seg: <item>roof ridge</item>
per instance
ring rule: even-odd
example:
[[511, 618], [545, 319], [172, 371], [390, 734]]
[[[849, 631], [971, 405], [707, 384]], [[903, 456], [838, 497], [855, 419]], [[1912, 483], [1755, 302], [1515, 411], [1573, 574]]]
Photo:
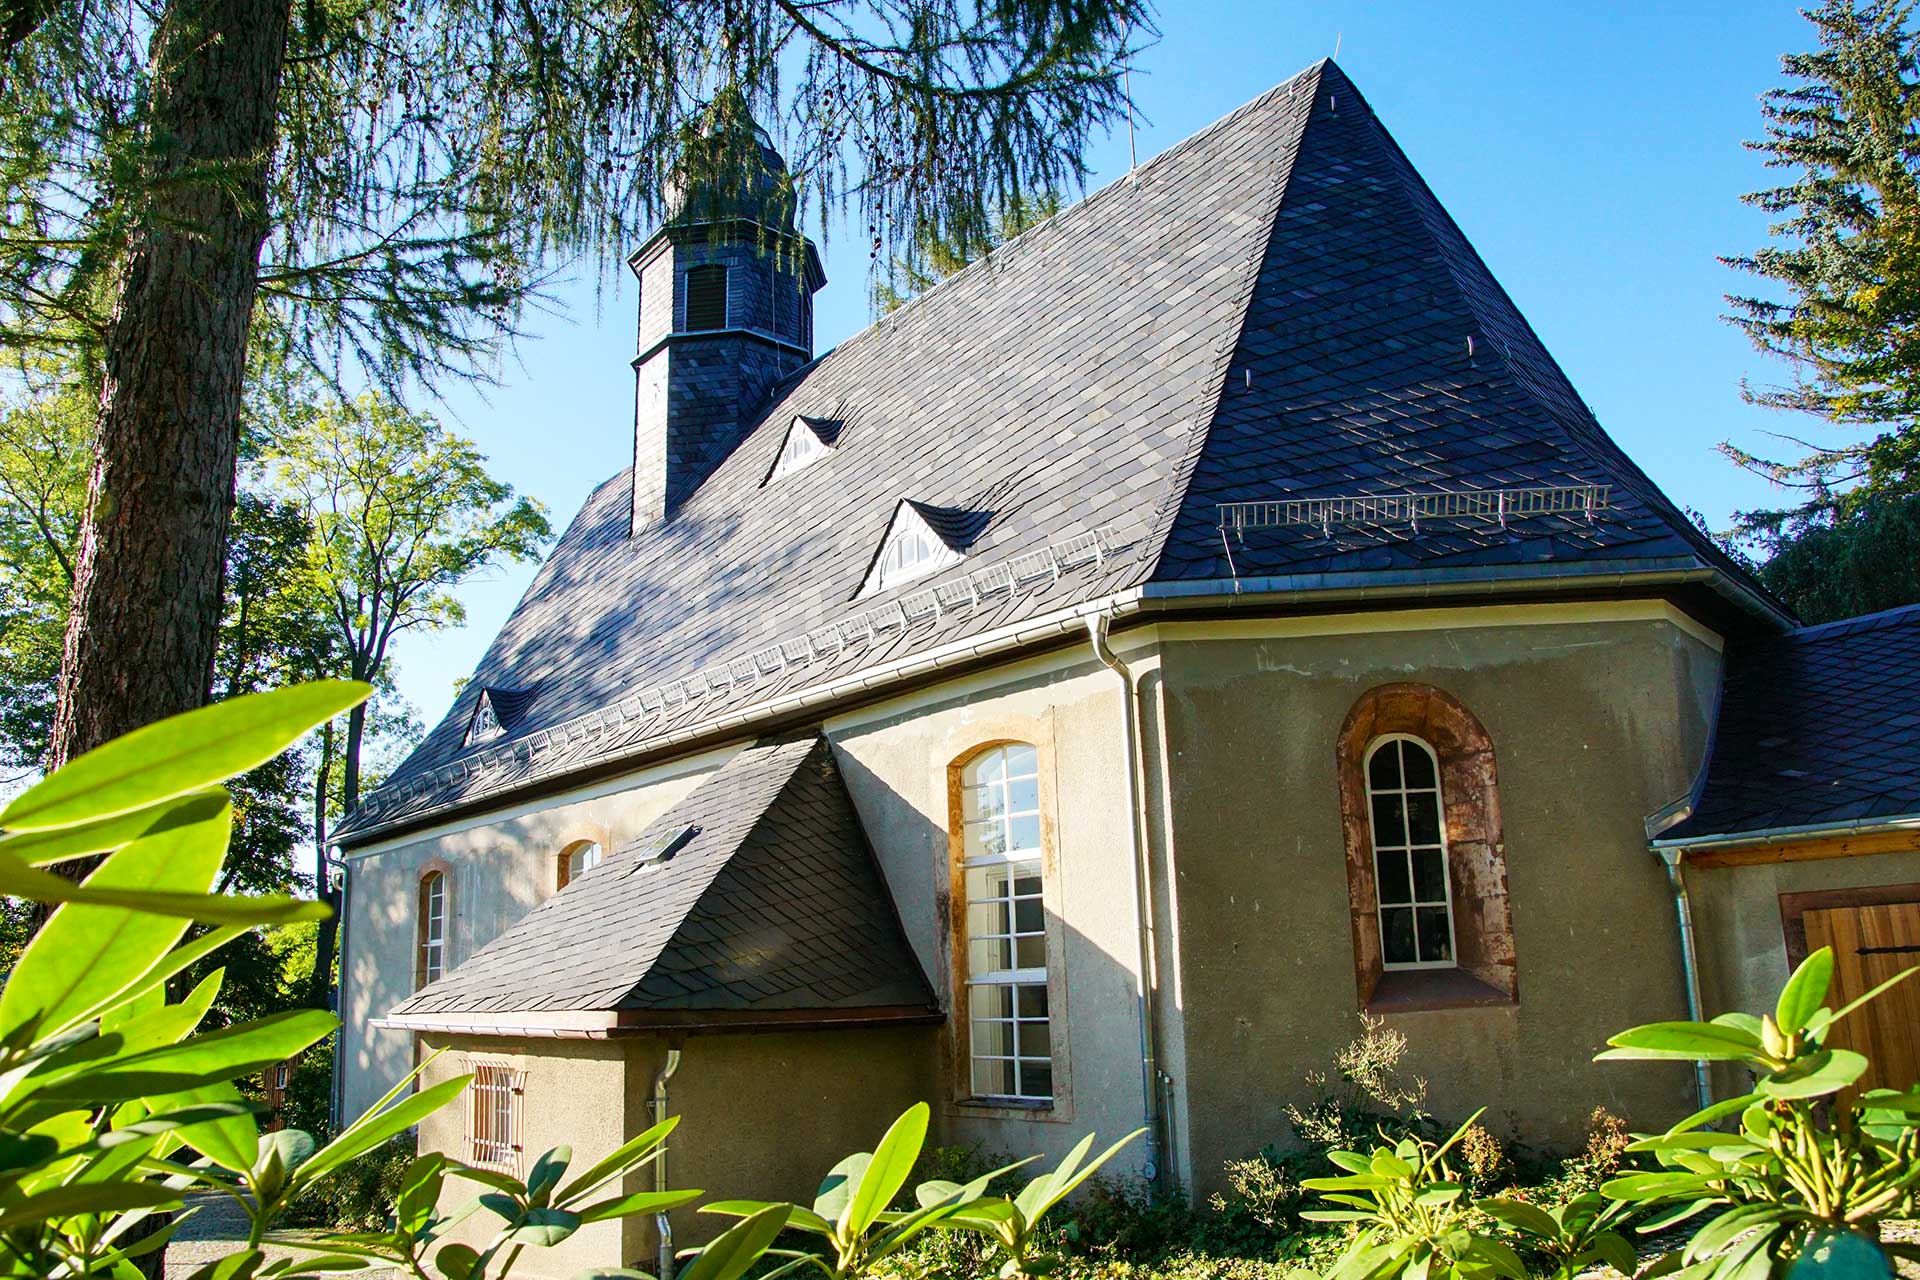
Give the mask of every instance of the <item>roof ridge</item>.
[[1114, 192], [1131, 187], [1184, 152], [1194, 148], [1260, 108], [1332, 62], [1325, 57], [1193, 133], [1169, 145], [1142, 164], [1113, 179], [1010, 238], [876, 318], [870, 324], [815, 358], [815, 364], [860, 342], [885, 326], [894, 326], [915, 311], [923, 301], [948, 286], [978, 274], [1045, 229], [1056, 229], [1103, 201], [1112, 199]]
[[1205, 398], [1208, 408], [1191, 423], [1186, 451], [1172, 469], [1141, 544], [1140, 560], [1148, 561], [1147, 576], [1155, 575], [1169, 545], [1171, 532], [1184, 506], [1197, 466], [1206, 448], [1225, 393], [1227, 373], [1244, 338], [1264, 261], [1293, 173], [1325, 68], [1335, 65], [1325, 58], [1217, 123], [1215, 129], [1286, 91], [1290, 101], [1301, 84], [1311, 84], [1307, 107], [1290, 126], [1274, 158], [1275, 171], [1270, 180], [1273, 189], [1262, 220], [1263, 232], [1254, 239], [1243, 269], [1244, 281], [1237, 307], [1240, 319], [1230, 335], [1222, 338], [1216, 346], [1216, 361]]
[[1920, 603], [1912, 603], [1826, 622], [1798, 627], [1776, 638], [1786, 642], [1798, 642], [1823, 638], [1830, 634], [1846, 631], [1871, 629], [1907, 617], [1920, 618]]

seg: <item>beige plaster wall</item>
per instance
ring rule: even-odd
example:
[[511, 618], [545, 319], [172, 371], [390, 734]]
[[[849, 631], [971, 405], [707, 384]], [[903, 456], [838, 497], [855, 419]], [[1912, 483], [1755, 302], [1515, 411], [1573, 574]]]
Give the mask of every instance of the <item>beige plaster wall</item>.
[[445, 966], [451, 970], [556, 890], [559, 852], [579, 840], [595, 840], [611, 852], [685, 795], [730, 755], [732, 750], [706, 754], [622, 780], [618, 784], [483, 823], [469, 823], [375, 846], [354, 855], [343, 1013], [345, 1112], [353, 1116], [376, 1100], [414, 1065], [413, 1036], [368, 1025], [412, 992], [415, 968], [417, 885], [430, 866], [447, 872], [450, 892]]
[[1714, 868], [1689, 867], [1686, 872], [1701, 960], [1702, 1000], [1708, 1016], [1731, 1010], [1770, 1011], [1789, 972], [1780, 902], [1781, 894], [1920, 882], [1920, 851]]
[[1592, 1065], [1589, 1058], [1613, 1030], [1683, 1010], [1678, 944], [1662, 871], [1647, 849], [1641, 818], [1685, 791], [1701, 758], [1719, 665], [1712, 637], [1665, 616], [1663, 605], [1382, 615], [1368, 634], [1332, 634], [1339, 621], [1164, 628], [1164, 684], [1159, 690], [1179, 928], [1171, 995], [1186, 1054], [1179, 1112], [1185, 1166], [1201, 1192], [1216, 1183], [1221, 1162], [1286, 1137], [1282, 1104], [1309, 1097], [1302, 1073], [1330, 1067], [1333, 1053], [1360, 1031], [1334, 745], [1346, 711], [1369, 687], [1395, 681], [1427, 682], [1458, 697], [1488, 728], [1496, 752], [1519, 977], [1517, 1006], [1403, 1013], [1388, 1020], [1413, 1043], [1409, 1068], [1429, 1081], [1431, 1110], [1452, 1118], [1486, 1105], [1491, 1126], [1544, 1142], [1574, 1142], [1595, 1103], [1649, 1124], [1681, 1112], [1689, 1100], [1685, 1068]]
[[[939, 1036], [937, 1086], [929, 1095], [944, 1140], [1014, 1155], [1061, 1154], [1089, 1130], [1115, 1137], [1139, 1125], [1142, 1108], [1136, 985], [1138, 957], [1130, 836], [1130, 791], [1125, 753], [1121, 683], [1082, 645], [1072, 652], [962, 681], [827, 722], [845, 777], [898, 905], [906, 933], [946, 1008], [952, 1007], [948, 768], [986, 743], [1013, 738], [1039, 747], [1051, 965], [1065, 980], [1054, 982], [1053, 1036], [1056, 1106], [1039, 1112], [981, 1107], [965, 1101], [966, 1072], [949, 1034]], [[1137, 1170], [1146, 1150], [1138, 1143], [1114, 1166], [1117, 1172]]]
[[[626, 1048], [617, 1042], [569, 1040], [514, 1042], [456, 1037], [422, 1037], [425, 1051], [446, 1050], [428, 1063], [423, 1076], [428, 1085], [471, 1071], [476, 1060], [505, 1063], [525, 1072], [522, 1122], [523, 1166], [515, 1172], [523, 1178], [539, 1155], [559, 1145], [572, 1147], [571, 1172], [576, 1175], [646, 1127], [645, 1110], [631, 1111]], [[585, 1268], [615, 1264], [626, 1254], [621, 1221], [585, 1225], [574, 1236], [549, 1249], [529, 1248], [516, 1266], [515, 1274], [536, 1278], [573, 1276]], [[418, 1130], [419, 1148], [467, 1160], [471, 1091], [422, 1121]], [[451, 1237], [483, 1249], [500, 1227], [500, 1219], [480, 1211], [457, 1227]], [[462, 1204], [483, 1188], [452, 1179], [443, 1193], [443, 1210]], [[636, 1181], [628, 1190], [646, 1190]]]

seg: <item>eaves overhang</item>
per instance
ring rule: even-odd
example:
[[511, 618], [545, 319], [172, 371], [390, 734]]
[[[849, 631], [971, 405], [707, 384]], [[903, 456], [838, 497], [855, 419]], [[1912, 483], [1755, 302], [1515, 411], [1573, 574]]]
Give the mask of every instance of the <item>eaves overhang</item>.
[[727, 1010], [653, 1010], [558, 1012], [550, 1011], [511, 1011], [498, 1014], [394, 1015], [368, 1020], [373, 1027], [417, 1033], [511, 1039], [552, 1039], [597, 1040], [650, 1035], [730, 1034], [802, 1030], [851, 1030], [869, 1027], [930, 1026], [944, 1023], [945, 1015], [936, 1007], [906, 1005], [837, 1009]]
[[1731, 832], [1651, 840], [1648, 845], [1655, 850], [1678, 850], [1683, 857], [1688, 854], [1764, 848], [1866, 836], [1910, 832], [1920, 833], [1920, 813], [1872, 818], [1850, 819]]
[[1081, 639], [1089, 619], [1105, 614], [1120, 629], [1170, 615], [1205, 615], [1227, 611], [1324, 612], [1334, 606], [1381, 606], [1497, 599], [1660, 593], [1682, 588], [1706, 588], [1770, 630], [1791, 627], [1792, 618], [1724, 572], [1686, 557], [1624, 569], [1607, 565], [1547, 565], [1409, 569], [1249, 578], [1152, 581], [941, 645], [915, 655], [773, 697], [684, 726], [615, 755], [531, 783], [353, 829], [333, 842], [344, 851], [630, 771], [747, 734], [766, 734], [936, 682], [1027, 651], [1039, 652]]

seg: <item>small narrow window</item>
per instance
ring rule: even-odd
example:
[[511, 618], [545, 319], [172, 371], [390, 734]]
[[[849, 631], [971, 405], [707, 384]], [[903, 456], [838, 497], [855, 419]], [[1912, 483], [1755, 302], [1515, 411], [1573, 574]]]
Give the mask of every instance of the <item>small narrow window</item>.
[[446, 875], [435, 870], [420, 880], [418, 914], [418, 951], [416, 988], [423, 987], [439, 979], [443, 974], [446, 927]]
[[728, 267], [717, 264], [706, 264], [690, 268], [685, 274], [685, 330], [692, 331], [725, 329], [728, 324]]
[[563, 888], [588, 870], [598, 865], [603, 860], [603, 848], [597, 841], [583, 841], [571, 846], [559, 857], [558, 885]]
[[1450, 968], [1456, 965], [1450, 880], [1437, 757], [1429, 745], [1417, 738], [1394, 734], [1374, 742], [1366, 761], [1366, 780], [1384, 969], [1391, 970]]
[[764, 483], [771, 484], [828, 456], [834, 451], [842, 424], [834, 420], [796, 416], [790, 425], [779, 453]]
[[467, 745], [474, 745], [501, 737], [505, 730], [498, 717], [489, 694], [483, 690], [481, 694], [472, 719], [467, 737]]
[[474, 1165], [518, 1176], [522, 1152], [521, 1111], [525, 1073], [502, 1063], [475, 1062], [469, 1098], [468, 1125], [468, 1160]]
[[1012, 743], [988, 749], [967, 763], [961, 771], [962, 863], [966, 910], [964, 980], [972, 1096], [1037, 1105], [1051, 1102], [1054, 1094], [1037, 750], [1030, 744]]
[[874, 595], [961, 563], [964, 558], [963, 546], [946, 536], [929, 521], [930, 514], [957, 526], [967, 523], [974, 514], [929, 507], [912, 501], [902, 501], [898, 506], [878, 553], [857, 598]]

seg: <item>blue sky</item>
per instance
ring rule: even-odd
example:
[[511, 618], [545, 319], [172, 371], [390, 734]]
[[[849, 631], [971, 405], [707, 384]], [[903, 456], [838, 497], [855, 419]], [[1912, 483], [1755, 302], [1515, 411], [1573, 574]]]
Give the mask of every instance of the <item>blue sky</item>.
[[[1637, 4], [1242, 3], [1163, 0], [1160, 41], [1136, 63], [1137, 149], [1143, 161], [1336, 49], [1338, 60], [1544, 339], [1609, 432], [1675, 499], [1721, 526], [1733, 510], [1770, 503], [1769, 489], [1713, 452], [1723, 438], [1762, 444], [1765, 430], [1821, 430], [1743, 404], [1741, 379], [1775, 380], [1784, 372], [1720, 319], [1725, 291], [1742, 285], [1715, 257], [1760, 245], [1766, 221], [1737, 198], [1767, 180], [1759, 159], [1741, 145], [1761, 132], [1757, 96], [1779, 83], [1778, 55], [1809, 45], [1811, 28], [1784, 0], [1663, 5], [1655, 12]], [[532, 334], [484, 396], [468, 389], [449, 394], [440, 412], [490, 456], [493, 472], [547, 505], [559, 530], [595, 484], [622, 468], [630, 455], [634, 290], [598, 292], [591, 264], [560, 293], [567, 315], [533, 317]], [[467, 627], [403, 640], [397, 649], [399, 688], [431, 725], [532, 578], [525, 566], [467, 587]], [[828, 284], [817, 301], [817, 346], [824, 351], [867, 325], [867, 256], [858, 236], [835, 231], [825, 249]], [[1090, 191], [1126, 171], [1129, 145], [1124, 128], [1092, 150]]]

